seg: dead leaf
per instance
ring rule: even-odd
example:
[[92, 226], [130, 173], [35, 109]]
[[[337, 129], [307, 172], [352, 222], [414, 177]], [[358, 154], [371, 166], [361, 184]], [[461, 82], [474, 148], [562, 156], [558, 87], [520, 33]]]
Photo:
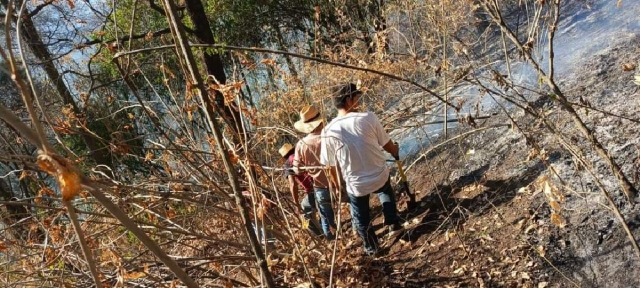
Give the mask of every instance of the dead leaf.
[[58, 180], [62, 192], [63, 200], [71, 200], [77, 195], [78, 195], [81, 189], [81, 181], [80, 177], [77, 173], [66, 170], [59, 174], [58, 175]]
[[495, 241], [495, 239], [494, 239], [488, 235], [484, 235], [480, 238], [487, 240], [488, 241]]
[[635, 64], [631, 63], [626, 63], [622, 65], [622, 70], [626, 72], [627, 72], [635, 70], [636, 66]]
[[547, 282], [540, 282], [537, 287], [540, 288], [544, 288], [548, 287], [549, 283]]
[[565, 197], [563, 193], [558, 189], [547, 179], [543, 184], [543, 191], [545, 195], [549, 201], [556, 201], [560, 203], [562, 203], [565, 201]]
[[482, 288], [486, 287], [486, 286], [483, 279], [480, 277], [478, 277], [476, 278], [479, 284], [479, 287]]
[[301, 225], [303, 229], [308, 229], [309, 227], [309, 220], [305, 219], [301, 214], [300, 221], [301, 219]]
[[45, 196], [43, 195], [55, 196], [55, 192], [52, 190], [48, 188], [43, 188], [38, 191], [38, 196]]
[[37, 158], [37, 164], [42, 170], [51, 175], [56, 177], [62, 193], [62, 197], [64, 201], [72, 200], [77, 195], [78, 195], [81, 189], [81, 177], [71, 162], [67, 159], [55, 154], [40, 154]]
[[555, 213], [552, 213], [551, 218], [551, 222], [555, 225], [561, 228], [564, 228], [567, 224], [567, 222], [565, 218], [559, 214]]
[[269, 66], [274, 66], [276, 63], [277, 62], [273, 59], [264, 59], [260, 62], [263, 63]]
[[75, 5], [73, 0], [67, 0], [67, 2], [69, 6], [69, 7], [71, 10], [75, 9]]
[[543, 183], [543, 191], [545, 195], [548, 199], [553, 200], [554, 198], [554, 194], [553, 196], [551, 185], [548, 180]]
[[148, 41], [152, 40], [154, 35], [152, 31], [150, 31], [146, 34], [144, 39], [147, 41]]
[[527, 220], [528, 219], [522, 219], [518, 221], [516, 225], [516, 229], [518, 230], [522, 230]]
[[315, 9], [315, 20], [318, 21], [320, 20], [320, 16], [321, 12], [320, 6], [316, 6], [314, 7]]
[[7, 250], [8, 248], [5, 244], [5, 242], [1, 241], [0, 244], [0, 252], [3, 252]]
[[167, 218], [170, 219], [174, 218], [176, 216], [176, 212], [174, 208], [173, 210], [173, 207], [169, 207], [167, 210]]
[[527, 234], [531, 231], [537, 228], [538, 227], [536, 223], [534, 223], [530, 225], [524, 230], [525, 235], [526, 234]]
[[530, 161], [536, 157], [538, 153], [537, 154], [537, 150], [532, 148], [529, 152], [525, 160], [525, 162], [529, 162]]
[[559, 203], [553, 200], [552, 200], [548, 202], [550, 203], [549, 204], [554, 211], [559, 212], [560, 212], [562, 208]]
[[123, 275], [123, 278], [126, 279], [139, 279], [144, 277], [147, 275], [143, 272], [130, 272], [132, 273], [127, 273]]
[[526, 267], [533, 267], [534, 266], [534, 262], [533, 261], [529, 261], [526, 265]]
[[475, 184], [468, 185], [462, 188], [460, 192], [456, 193], [453, 197], [453, 198], [460, 199], [472, 199], [488, 190], [489, 188], [483, 185], [478, 183], [473, 183]]
[[528, 273], [526, 272], [522, 272], [521, 274], [521, 278], [526, 280], [530, 280], [530, 277]]
[[147, 162], [151, 161], [152, 160], [154, 155], [151, 151], [147, 151], [147, 153], [146, 153], [144, 161]]
[[239, 160], [238, 154], [237, 156], [234, 152], [235, 151], [230, 150], [228, 150], [228, 153], [230, 161], [234, 164], [237, 164]]
[[445, 241], [448, 241], [457, 235], [456, 234], [455, 232], [446, 231], [445, 236]]

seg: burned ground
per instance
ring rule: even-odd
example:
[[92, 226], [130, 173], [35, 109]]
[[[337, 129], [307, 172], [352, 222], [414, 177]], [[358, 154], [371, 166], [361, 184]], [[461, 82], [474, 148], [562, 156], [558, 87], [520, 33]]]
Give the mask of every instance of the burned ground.
[[[359, 255], [345, 255], [341, 263], [348, 263], [349, 268], [339, 269], [352, 274], [353, 280], [370, 287], [606, 287], [628, 287], [640, 285], [637, 268], [639, 260], [622, 228], [590, 175], [550, 135], [540, 141], [546, 150], [545, 161], [530, 157], [531, 147], [517, 128], [502, 127], [473, 134], [434, 151], [408, 172], [411, 188], [417, 195], [419, 209], [402, 215], [411, 225], [402, 237], [386, 240], [385, 245], [391, 249], [387, 255], [374, 260]], [[634, 71], [623, 71], [622, 64], [640, 62], [640, 37], [617, 43], [603, 53], [585, 61], [574, 72], [576, 77], [564, 79], [561, 84], [571, 99], [587, 101], [594, 108], [631, 119], [627, 120], [586, 109], [580, 111], [629, 176], [638, 173], [638, 130], [637, 111], [640, 106], [639, 87], [632, 82]], [[629, 204], [608, 169], [594, 153], [585, 152], [585, 157], [593, 163], [606, 188], [620, 208], [635, 236], [640, 236], [640, 215], [636, 204]], [[551, 221], [552, 210], [542, 190], [540, 180], [551, 178], [566, 198], [562, 206], [561, 216], [566, 218], [566, 226], [560, 228]], [[561, 110], [549, 99], [540, 98], [531, 102], [545, 109], [570, 136], [573, 128]], [[516, 113], [515, 120], [529, 131], [533, 131], [536, 123], [522, 113]], [[360, 249], [360, 242], [352, 234], [346, 234], [346, 247]], [[483, 125], [510, 123], [506, 117], [496, 116]], [[382, 234], [381, 213], [379, 208], [376, 212], [378, 234]], [[560, 177], [550, 175], [550, 166]], [[404, 199], [400, 200], [400, 210], [405, 208]], [[348, 233], [348, 221], [342, 225]], [[377, 199], [371, 202], [377, 206]]]

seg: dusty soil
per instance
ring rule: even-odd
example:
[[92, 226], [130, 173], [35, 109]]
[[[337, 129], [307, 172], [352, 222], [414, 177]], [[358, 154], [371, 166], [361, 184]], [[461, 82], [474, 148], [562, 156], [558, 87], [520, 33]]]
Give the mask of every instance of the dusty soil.
[[[640, 259], [633, 249], [625, 232], [587, 171], [547, 133], [536, 130], [537, 124], [521, 112], [515, 112], [515, 119], [523, 130], [538, 138], [547, 155], [547, 164], [539, 158], [528, 159], [531, 149], [520, 130], [502, 127], [476, 133], [442, 147], [419, 162], [408, 174], [412, 189], [418, 196], [420, 208], [410, 215], [402, 214], [411, 226], [402, 237], [386, 240], [385, 245], [391, 249], [388, 254], [375, 260], [356, 253], [340, 253], [340, 263], [350, 264], [337, 270], [350, 273], [349, 283], [337, 283], [346, 286], [356, 283], [360, 286], [385, 287], [629, 287], [640, 285]], [[578, 66], [572, 76], [559, 83], [573, 102], [589, 102], [592, 107], [637, 120], [640, 105], [640, 87], [631, 81], [638, 71], [623, 71], [622, 66], [627, 63], [640, 64], [640, 35], [610, 45], [601, 55], [595, 55]], [[630, 121], [591, 110], [581, 109], [581, 113], [606, 147], [622, 165], [627, 176], [637, 179], [640, 141], [638, 120]], [[591, 150], [585, 150], [584, 155], [595, 167], [596, 173], [621, 210], [636, 238], [640, 238], [640, 212], [637, 205], [626, 200], [606, 165]], [[584, 142], [564, 113], [548, 98], [539, 98], [532, 103], [537, 107], [542, 107], [567, 135]], [[563, 229], [551, 222], [552, 209], [542, 187], [546, 177], [564, 196], [559, 215], [567, 221]], [[360, 249], [361, 244], [352, 234], [346, 234], [345, 246]], [[506, 116], [496, 116], [482, 124], [489, 125], [510, 123]], [[378, 234], [382, 234], [381, 213], [376, 209]], [[557, 170], [559, 177], [552, 176], [549, 167]], [[371, 204], [379, 207], [376, 199]], [[350, 225], [343, 222], [345, 230]], [[401, 210], [405, 207], [401, 199]]]

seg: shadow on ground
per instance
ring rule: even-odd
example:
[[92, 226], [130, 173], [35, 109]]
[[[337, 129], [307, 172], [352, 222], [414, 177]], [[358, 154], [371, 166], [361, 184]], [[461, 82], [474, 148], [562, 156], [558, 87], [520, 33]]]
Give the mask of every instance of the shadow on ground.
[[[404, 237], [405, 241], [417, 242], [425, 235], [430, 234], [446, 220], [450, 223], [462, 224], [465, 218], [463, 213], [467, 215], [481, 216], [493, 207], [498, 207], [510, 201], [516, 196], [517, 190], [530, 184], [546, 169], [543, 163], [537, 162], [516, 176], [505, 179], [492, 180], [483, 177], [489, 168], [488, 164], [468, 173], [449, 185], [438, 185], [431, 193], [419, 200], [418, 207], [413, 211], [401, 213], [403, 218], [410, 219], [415, 215], [422, 215], [420, 222], [415, 228], [408, 231]], [[478, 183], [486, 187], [486, 191], [472, 198], [466, 199], [455, 198], [454, 195], [466, 187]]]
[[[497, 207], [507, 204], [513, 200], [519, 188], [528, 186], [546, 170], [544, 163], [537, 161], [533, 161], [518, 172], [500, 174], [492, 170], [492, 165], [487, 163], [444, 185], [437, 185], [426, 192], [419, 194], [418, 205], [413, 211], [401, 211], [400, 217], [414, 222], [405, 233], [393, 239], [387, 239], [385, 245], [390, 248], [390, 253], [376, 260], [364, 256], [354, 264], [362, 267], [364, 273], [357, 273], [358, 283], [370, 283], [372, 287], [419, 287], [445, 286], [454, 283], [471, 283], [478, 286], [477, 280], [469, 275], [449, 275], [442, 277], [432, 271], [437, 270], [433, 263], [443, 262], [453, 247], [438, 247], [434, 249], [444, 249], [446, 253], [423, 252], [421, 247], [430, 246], [430, 235], [464, 224], [470, 215], [479, 217]], [[375, 222], [373, 229], [379, 232], [383, 230], [381, 206], [373, 204], [372, 209], [372, 218]], [[462, 199], [456, 195], [471, 184], [482, 184], [484, 191]], [[346, 232], [351, 235], [350, 219], [340, 224]], [[549, 162], [557, 161], [560, 157], [559, 153], [550, 153]], [[350, 249], [360, 249], [361, 243], [358, 238]], [[425, 189], [421, 181], [411, 189]], [[406, 199], [401, 197], [398, 207], [404, 207]], [[499, 286], [498, 283], [485, 283], [486, 287]], [[500, 175], [514, 175], [500, 180]], [[419, 175], [413, 175], [413, 178], [422, 180]], [[403, 247], [413, 247], [408, 250]], [[433, 174], [425, 177], [434, 177]]]
[[[422, 258], [435, 256], [418, 256], [416, 249], [408, 249], [394, 248], [401, 239], [414, 247], [428, 245], [426, 236], [430, 235], [438, 230], [445, 230], [454, 226], [464, 224], [469, 215], [480, 216], [488, 212], [494, 207], [498, 207], [512, 201], [516, 195], [519, 188], [527, 186], [535, 180], [546, 168], [542, 162], [536, 162], [515, 176], [504, 179], [487, 179], [487, 171], [491, 168], [489, 164], [480, 167], [459, 178], [448, 185], [438, 185], [429, 193], [418, 201], [418, 207], [412, 211], [403, 211], [400, 216], [406, 219], [419, 219], [419, 224], [415, 225], [390, 243], [392, 252], [381, 260], [381, 266], [388, 270], [386, 275], [390, 275], [387, 283], [403, 287], [426, 287], [451, 283], [461, 283], [466, 280], [476, 281], [468, 276], [454, 277], [438, 277], [424, 271], [433, 271], [433, 267], [429, 267], [429, 262]], [[460, 199], [453, 196], [459, 193], [463, 188], [476, 183], [482, 184], [486, 187], [484, 192], [467, 199]], [[381, 218], [380, 208], [376, 204], [375, 217]], [[557, 159], [559, 155], [552, 155], [550, 161]], [[373, 229], [380, 229], [382, 224], [376, 224]], [[436, 263], [438, 259], [429, 259]], [[369, 269], [378, 269], [372, 265]], [[492, 283], [484, 283], [490, 287]]]

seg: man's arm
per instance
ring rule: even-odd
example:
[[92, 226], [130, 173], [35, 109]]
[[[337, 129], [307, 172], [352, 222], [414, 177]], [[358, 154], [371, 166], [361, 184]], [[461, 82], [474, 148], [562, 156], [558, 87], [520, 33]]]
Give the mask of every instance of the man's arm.
[[372, 127], [377, 139], [379, 145], [381, 145], [383, 149], [389, 153], [397, 160], [399, 159], [399, 148], [397, 144], [392, 141], [389, 135], [385, 130], [378, 118], [371, 112], [368, 117], [368, 121], [370, 121]]
[[399, 146], [395, 143], [393, 141], [389, 140], [382, 148], [389, 153], [397, 160], [399, 160]]
[[338, 195], [339, 195], [342, 188], [343, 181], [342, 176], [338, 162], [336, 159], [336, 138], [329, 136], [323, 132], [322, 137], [320, 159], [320, 164], [327, 166], [328, 171], [325, 170], [328, 177], [329, 183], [335, 190]]
[[295, 204], [296, 210], [299, 214], [300, 212], [300, 206], [299, 195], [298, 184], [294, 178], [296, 177], [294, 175], [290, 175], [286, 178], [288, 178], [289, 184], [289, 189], [292, 197]]

